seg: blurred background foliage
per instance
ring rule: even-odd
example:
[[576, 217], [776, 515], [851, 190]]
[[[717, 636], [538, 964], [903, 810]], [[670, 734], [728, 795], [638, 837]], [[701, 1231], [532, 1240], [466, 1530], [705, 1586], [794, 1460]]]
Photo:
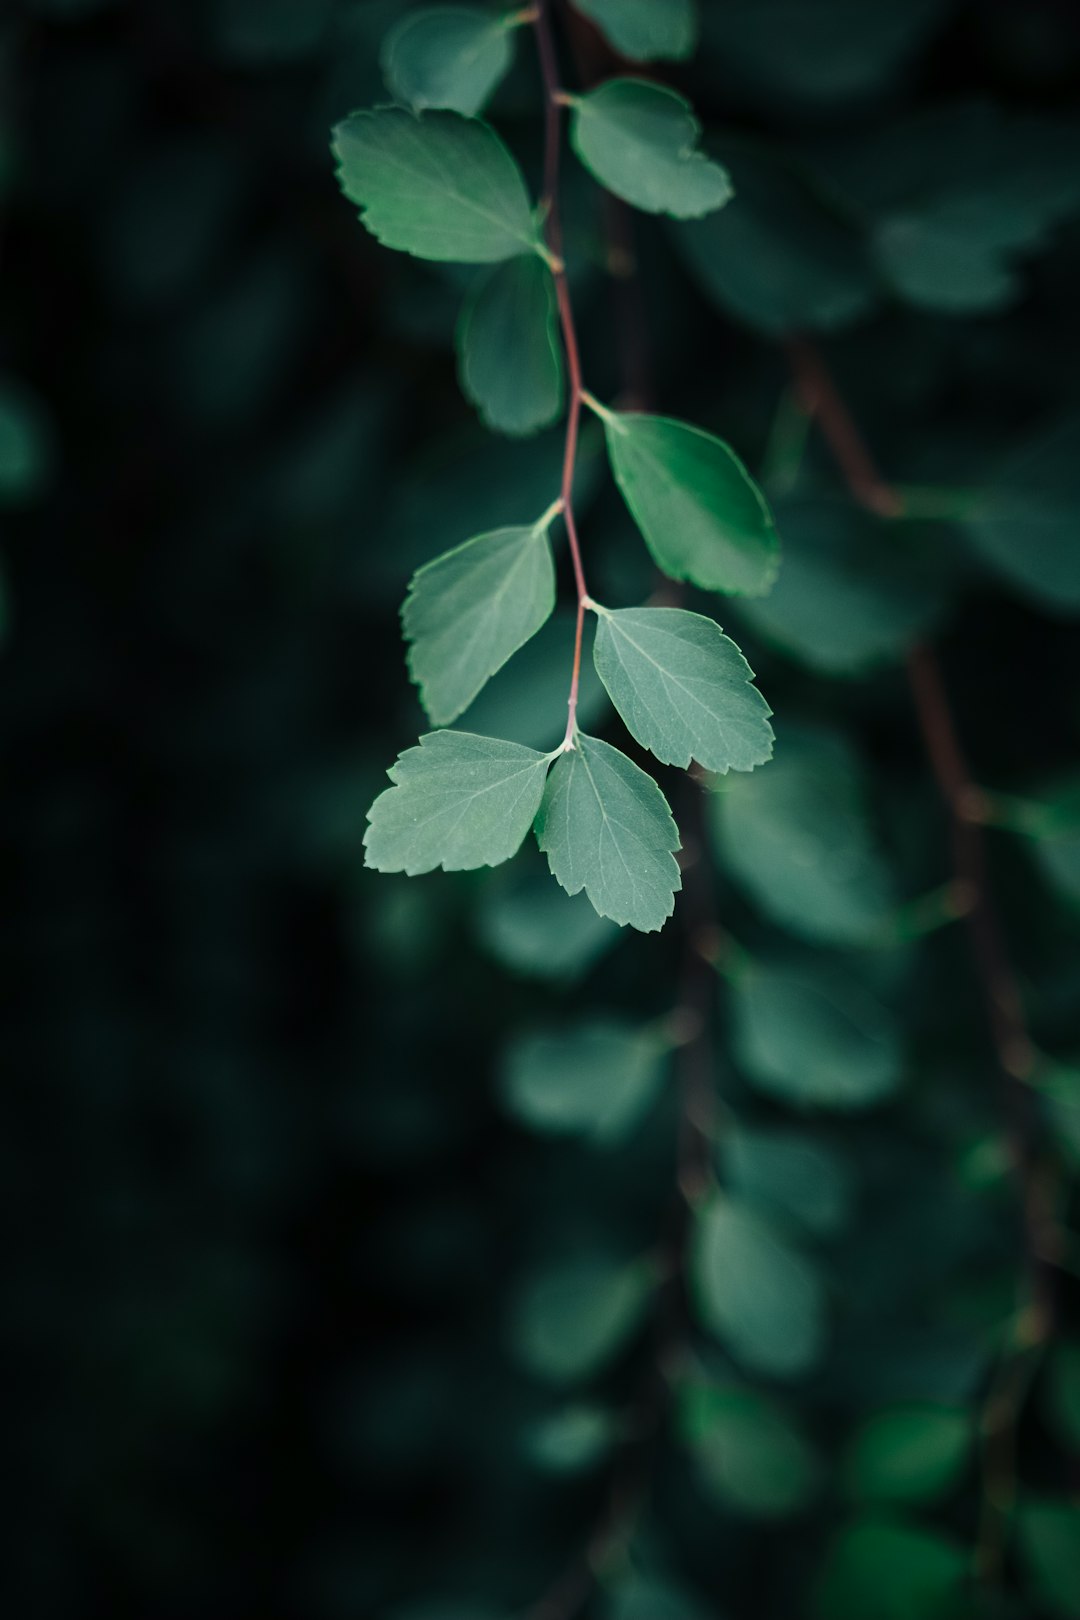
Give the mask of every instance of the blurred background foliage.
[[[337, 193], [326, 140], [332, 121], [383, 98], [379, 42], [406, 8], [392, 0], [10, 0], [0, 20], [0, 433], [6, 1161], [12, 1482], [4, 1572], [11, 1614], [567, 1620], [580, 1611], [617, 1620], [919, 1620], [1080, 1616], [1080, 795], [1080, 396], [1080, 11], [1065, 0], [704, 0], [697, 56], [660, 73], [695, 99], [738, 201], [697, 225], [633, 220], [638, 279], [612, 288], [612, 221], [582, 170], [566, 171], [572, 274], [593, 389], [643, 399], [723, 433], [767, 482], [787, 548], [774, 595], [723, 609], [778, 715], [776, 763], [678, 804], [692, 880], [663, 936], [629, 938], [553, 886], [534, 850], [499, 872], [406, 881], [362, 870], [363, 810], [422, 721], [405, 674], [395, 610], [414, 566], [480, 529], [533, 516], [554, 496], [559, 432], [513, 442], [488, 436], [456, 386], [453, 328], [473, 274], [381, 252]], [[933, 637], [979, 798], [989, 870], [1035, 1051], [996, 1052], [955, 884], [949, 817], [929, 768], [903, 663], [916, 637]], [[570, 624], [560, 617], [490, 685], [462, 724], [542, 747], [561, 735]], [[899, 521], [852, 500], [791, 376], [820, 353], [904, 506]], [[604, 600], [632, 603], [654, 588], [646, 558], [586, 436], [582, 472], [585, 545]], [[539, 84], [528, 31], [490, 112], [535, 180], [540, 158]], [[559, 9], [567, 82], [614, 71], [600, 34]], [[590, 684], [583, 717], [603, 729], [606, 698]]]

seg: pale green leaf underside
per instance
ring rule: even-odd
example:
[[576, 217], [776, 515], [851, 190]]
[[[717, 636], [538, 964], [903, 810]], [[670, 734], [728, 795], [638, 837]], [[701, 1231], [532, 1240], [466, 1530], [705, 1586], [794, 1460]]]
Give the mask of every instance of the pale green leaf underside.
[[550, 271], [537, 255], [525, 255], [511, 260], [495, 269], [468, 300], [457, 333], [460, 384], [465, 394], [476, 405], [487, 427], [514, 436], [528, 435], [549, 424], [561, 411], [563, 400], [563, 373], [554, 287]]
[[798, 1376], [814, 1364], [823, 1350], [825, 1334], [825, 1299], [819, 1275], [770, 1222], [732, 1200], [717, 1198], [705, 1211], [698, 1224], [691, 1260], [691, 1272], [698, 1309], [703, 1321], [744, 1367], [777, 1378]]
[[730, 594], [762, 595], [771, 588], [779, 566], [779, 540], [765, 499], [733, 451], [720, 440], [692, 426], [668, 418], [639, 414], [610, 414], [604, 418], [609, 457], [616, 482], [657, 564], [672, 578], [688, 580], [702, 588]]
[[615, 50], [625, 57], [635, 61], [686, 59], [693, 51], [697, 37], [696, 0], [573, 0], [574, 8], [595, 23]]
[[497, 262], [536, 249], [537, 231], [525, 182], [513, 157], [495, 132], [485, 124], [448, 111], [431, 111], [417, 115], [398, 107], [385, 107], [352, 114], [335, 128], [333, 142], [339, 183], [346, 196], [360, 207], [363, 224], [385, 245], [430, 260], [473, 263]]
[[550, 758], [517, 744], [466, 733], [440, 731], [421, 737], [419, 745], [404, 752], [388, 773], [394, 786], [381, 794], [371, 807], [365, 841], [366, 865], [381, 871], [418, 875], [441, 867], [450, 872], [498, 865], [516, 853], [536, 817]]
[[505, 20], [488, 11], [468, 7], [442, 6], [409, 14], [387, 37], [380, 56], [385, 80], [393, 95], [417, 111], [426, 108], [445, 109], [471, 116], [479, 113], [511, 65], [513, 53], [512, 32]]
[[681, 219], [698, 218], [723, 206], [733, 194], [726, 171], [695, 150], [701, 129], [688, 103], [671, 90], [639, 79], [611, 80], [575, 101], [570, 140], [580, 160], [601, 185], [638, 209], [653, 213], [666, 213]]
[[481, 535], [426, 565], [413, 578], [402, 613], [404, 633], [411, 644], [408, 666], [430, 717], [438, 726], [448, 724], [465, 710], [487, 682], [547, 621], [555, 604], [555, 572], [547, 531], [542, 527], [514, 527]]
[[771, 758], [773, 739], [769, 706], [752, 683], [754, 675], [739, 649], [710, 618], [678, 609], [646, 608], [615, 611], [600, 610], [594, 653], [595, 668], [631, 734], [662, 762], [687, 768], [693, 759], [710, 772], [749, 771]]
[[584, 890], [599, 914], [646, 932], [659, 930], [674, 910], [674, 895], [682, 886], [674, 851], [679, 848], [678, 833], [665, 798], [654, 781], [617, 750], [602, 741], [579, 734], [574, 749], [561, 754], [551, 772], [536, 823], [537, 839], [557, 880], [572, 895]]

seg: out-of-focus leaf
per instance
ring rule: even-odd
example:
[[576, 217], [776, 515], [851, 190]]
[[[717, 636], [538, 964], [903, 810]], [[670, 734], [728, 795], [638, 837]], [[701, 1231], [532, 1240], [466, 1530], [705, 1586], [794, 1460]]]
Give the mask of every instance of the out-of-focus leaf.
[[872, 91], [920, 45], [943, 10], [943, 0], [880, 0], [869, 7], [856, 0], [725, 0], [724, 6], [706, 5], [702, 24], [707, 59], [719, 62], [738, 84], [767, 91], [773, 97], [830, 105]]
[[1080, 417], [1069, 419], [1035, 439], [1001, 464], [966, 529], [978, 551], [1036, 604], [1054, 613], [1071, 614], [1080, 610], [1080, 550], [1075, 541], [1080, 518]]
[[739, 1200], [765, 1213], [802, 1226], [815, 1236], [828, 1236], [840, 1231], [849, 1219], [854, 1199], [851, 1171], [844, 1156], [799, 1132], [747, 1127], [726, 1132], [721, 1146], [725, 1180]]
[[825, 1348], [825, 1297], [822, 1282], [811, 1261], [792, 1247], [782, 1230], [741, 1202], [717, 1196], [699, 1217], [693, 1243], [691, 1270], [695, 1301], [702, 1320], [746, 1369], [776, 1378], [796, 1378], [810, 1370]]
[[613, 1358], [636, 1331], [642, 1319], [653, 1283], [651, 1270], [641, 1261], [627, 1262], [585, 1257], [545, 1268], [531, 1276], [520, 1290], [510, 1322], [511, 1343], [518, 1359], [535, 1375], [557, 1385], [588, 1380]]
[[1055, 1432], [1075, 1451], [1080, 1452], [1080, 1343], [1069, 1342], [1056, 1345], [1050, 1353], [1046, 1374], [1044, 1407]]
[[487, 10], [455, 5], [442, 5], [409, 13], [387, 37], [380, 57], [388, 87], [397, 99], [418, 111], [425, 108], [446, 109], [470, 116], [479, 113], [509, 69], [513, 54], [513, 33], [508, 18]]
[[898, 1031], [887, 1011], [856, 983], [815, 965], [794, 968], [755, 964], [732, 985], [733, 1041], [736, 1060], [756, 1087], [795, 1106], [850, 1110], [870, 1107], [895, 1093], [902, 1079], [902, 1053]]
[[663, 1078], [666, 1046], [654, 1030], [641, 1030], [624, 1023], [595, 1021], [562, 1032], [519, 1037], [504, 1054], [500, 1091], [505, 1105], [514, 1116], [537, 1131], [554, 1134], [585, 1135], [599, 1145], [614, 1145], [634, 1127], [654, 1100]]
[[841, 735], [818, 728], [787, 728], [772, 763], [749, 777], [729, 781], [710, 801], [720, 856], [726, 868], [769, 916], [791, 932], [811, 940], [851, 945], [883, 938], [894, 902], [891, 876], [878, 849], [868, 821], [858, 756]]
[[696, 0], [573, 0], [574, 8], [597, 24], [613, 48], [623, 56], [635, 62], [659, 59], [680, 60], [690, 55], [696, 42], [698, 27]]
[[773, 590], [764, 599], [740, 602], [737, 614], [767, 641], [817, 673], [847, 678], [903, 657], [915, 640], [926, 633], [943, 611], [944, 588], [929, 572], [922, 557], [905, 548], [902, 530], [847, 503], [804, 500], [781, 503], [776, 513], [784, 545], [783, 564]]
[[884, 126], [864, 141], [836, 143], [827, 162], [832, 174], [857, 207], [870, 217], [872, 256], [882, 276], [902, 298], [915, 306], [957, 315], [993, 312], [1015, 301], [1021, 286], [1013, 261], [1041, 246], [1053, 226], [1080, 208], [1080, 123], [1032, 117], [1007, 120], [990, 102], [963, 102], [936, 106], [898, 124]]
[[969, 1561], [967, 1550], [961, 1544], [937, 1532], [885, 1519], [867, 1518], [853, 1522], [836, 1536], [818, 1581], [815, 1596], [815, 1610], [822, 1620], [864, 1620], [868, 1613], [885, 1620], [962, 1620], [969, 1612], [965, 1587]]
[[623, 936], [617, 924], [599, 916], [584, 893], [571, 897], [550, 880], [550, 874], [530, 868], [520, 872], [515, 868], [495, 880], [482, 901], [478, 917], [479, 936], [487, 949], [504, 967], [524, 977], [557, 982], [577, 980]]
[[50, 478], [53, 456], [51, 432], [43, 409], [22, 384], [9, 377], [0, 377], [0, 508], [27, 504], [42, 494]]
[[731, 207], [678, 227], [675, 236], [681, 254], [705, 293], [728, 315], [770, 336], [845, 327], [869, 312], [878, 300], [878, 291], [863, 241], [852, 223], [812, 186], [808, 176], [764, 148], [728, 141], [717, 146], [731, 177], [736, 199]]
[[820, 1476], [819, 1464], [809, 1443], [776, 1403], [757, 1391], [739, 1387], [690, 1383], [681, 1390], [679, 1420], [683, 1437], [692, 1449], [701, 1481], [724, 1507], [733, 1507], [755, 1518], [781, 1519], [802, 1509], [814, 1495]]
[[1080, 1559], [1076, 1556], [1080, 1542], [1080, 1507], [1075, 1502], [1043, 1497], [1022, 1502], [1018, 1514], [1020, 1548], [1034, 1594], [1040, 1604], [1054, 1614], [1071, 1620], [1080, 1615]]
[[667, 1578], [632, 1571], [623, 1574], [611, 1588], [603, 1612], [606, 1620], [721, 1620], [711, 1602], [707, 1607], [683, 1588]]
[[969, 1460], [975, 1438], [975, 1427], [971, 1414], [964, 1409], [933, 1405], [899, 1406], [871, 1417], [854, 1436], [846, 1453], [845, 1476], [848, 1489], [857, 1499], [885, 1504], [915, 1503], [935, 1500], [955, 1488]]
[[618, 1419], [606, 1408], [590, 1404], [578, 1403], [566, 1407], [535, 1424], [529, 1432], [526, 1442], [527, 1453], [536, 1466], [548, 1473], [560, 1475], [578, 1474], [596, 1466], [606, 1456], [619, 1434]]

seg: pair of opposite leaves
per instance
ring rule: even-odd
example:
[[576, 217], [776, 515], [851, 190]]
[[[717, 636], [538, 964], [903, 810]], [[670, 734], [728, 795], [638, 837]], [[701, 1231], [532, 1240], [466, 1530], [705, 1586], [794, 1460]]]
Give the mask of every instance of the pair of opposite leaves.
[[[556, 878], [570, 895], [585, 891], [598, 913], [647, 932], [658, 929], [671, 914], [681, 877], [674, 856], [680, 841], [666, 801], [653, 779], [604, 741], [577, 734], [571, 747], [544, 754], [511, 742], [446, 730], [427, 735], [389, 771], [393, 783], [372, 806], [365, 843], [367, 864], [381, 870], [418, 873], [498, 864], [515, 854], [532, 826]], [[676, 608], [612, 610], [592, 604], [599, 621], [594, 647], [596, 670], [630, 732], [662, 762], [687, 767], [693, 758], [712, 771], [749, 770], [772, 755], [770, 713], [739, 650], [711, 619]], [[411, 644], [410, 669], [433, 719], [456, 719], [485, 683], [549, 618], [556, 597], [547, 517], [532, 528], [508, 528], [482, 535], [429, 564], [415, 576], [402, 615]]]

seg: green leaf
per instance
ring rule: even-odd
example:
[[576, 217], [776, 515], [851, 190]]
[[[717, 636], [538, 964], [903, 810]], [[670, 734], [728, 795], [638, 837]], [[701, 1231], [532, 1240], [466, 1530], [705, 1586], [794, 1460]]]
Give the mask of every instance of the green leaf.
[[50, 432], [42, 409], [21, 385], [7, 378], [0, 378], [0, 508], [25, 504], [42, 493], [51, 472], [52, 448]]
[[857, 756], [842, 736], [817, 728], [796, 728], [783, 732], [781, 746], [768, 769], [731, 783], [709, 799], [720, 857], [728, 871], [768, 916], [798, 936], [839, 945], [854, 945], [885, 937], [894, 900], [890, 875], [872, 836], [864, 800], [864, 784]]
[[574, 8], [598, 26], [614, 50], [632, 61], [667, 60], [683, 60], [692, 54], [697, 38], [697, 18], [695, 0], [573, 0]]
[[975, 1436], [971, 1415], [962, 1408], [937, 1405], [906, 1405], [876, 1414], [860, 1428], [847, 1451], [844, 1472], [848, 1488], [856, 1498], [885, 1504], [930, 1502], [955, 1489], [969, 1460]]
[[497, 865], [517, 852], [536, 815], [543, 793], [550, 758], [514, 743], [458, 732], [440, 731], [421, 737], [419, 745], [404, 752], [388, 773], [394, 785], [374, 800], [365, 837], [366, 865], [381, 871], [418, 875], [440, 867], [450, 872]]
[[899, 122], [867, 131], [863, 141], [834, 143], [822, 153], [834, 183], [869, 224], [872, 254], [881, 276], [909, 304], [955, 316], [995, 312], [1016, 300], [1023, 286], [1013, 260], [1041, 248], [1054, 225], [1073, 214], [1080, 199], [1080, 130], [1073, 120], [1004, 114], [989, 100], [937, 104]]
[[957, 1620], [967, 1611], [964, 1588], [968, 1573], [968, 1553], [960, 1544], [933, 1531], [869, 1517], [847, 1526], [834, 1539], [817, 1585], [814, 1607], [821, 1620], [864, 1620], [871, 1614], [878, 1620]]
[[389, 89], [398, 100], [417, 111], [427, 108], [451, 110], [469, 116], [479, 113], [511, 65], [513, 55], [512, 28], [506, 17], [470, 7], [441, 6], [408, 14], [386, 37], [381, 55], [382, 69]]
[[739, 617], [770, 643], [820, 674], [836, 677], [853, 676], [878, 665], [903, 658], [910, 646], [932, 627], [942, 608], [942, 590], [897, 533], [896, 523], [878, 519], [846, 502], [799, 500], [778, 505], [777, 518], [784, 536], [784, 565], [773, 591], [764, 599], [740, 604]]
[[733, 451], [718, 438], [681, 422], [655, 415], [604, 413], [608, 452], [615, 480], [658, 566], [673, 579], [688, 580], [704, 589], [733, 594], [761, 595], [770, 589], [779, 567], [779, 545], [771, 513], [763, 496]]
[[496, 262], [535, 250], [539, 239], [525, 182], [509, 150], [489, 126], [451, 112], [433, 111], [417, 115], [400, 108], [386, 107], [352, 114], [335, 128], [333, 144], [339, 184], [346, 196], [360, 207], [362, 222], [384, 245], [431, 260], [473, 263]]
[[551, 881], [547, 870], [521, 872], [517, 861], [500, 882], [492, 884], [481, 905], [478, 922], [482, 943], [504, 967], [527, 978], [572, 982], [584, 975], [597, 959], [622, 937], [620, 929], [611, 921], [598, 915], [584, 893], [571, 897]]
[[476, 405], [487, 427], [514, 436], [526, 436], [549, 424], [561, 411], [564, 397], [563, 370], [554, 287], [550, 270], [536, 255], [517, 257], [493, 271], [468, 299], [457, 334], [459, 373], [463, 393]]
[[703, 1322], [746, 1369], [776, 1378], [795, 1378], [809, 1370], [820, 1358], [825, 1345], [825, 1298], [821, 1282], [811, 1263], [788, 1243], [781, 1231], [760, 1215], [736, 1201], [717, 1197], [699, 1218], [693, 1242], [691, 1276], [698, 1310]]
[[701, 130], [689, 103], [670, 89], [643, 80], [615, 79], [572, 101], [571, 143], [580, 160], [599, 183], [625, 201], [649, 213], [666, 213], [681, 219], [700, 217], [728, 203], [733, 191], [725, 170], [696, 150]]
[[719, 148], [735, 191], [736, 205], [678, 228], [676, 238], [684, 259], [705, 293], [725, 313], [772, 337], [810, 330], [831, 331], [851, 324], [869, 311], [880, 298], [864, 245], [855, 228], [824, 200], [801, 171], [763, 148], [729, 141]]
[[684, 1589], [668, 1580], [627, 1568], [609, 1589], [607, 1605], [602, 1611], [606, 1620], [720, 1620], [716, 1610], [711, 1604], [705, 1608]]
[[805, 1507], [816, 1491], [820, 1471], [813, 1450], [777, 1404], [759, 1392], [739, 1387], [688, 1383], [680, 1389], [679, 1429], [694, 1452], [700, 1480], [722, 1506], [735, 1508], [755, 1518], [781, 1519]]
[[449, 723], [466, 709], [486, 683], [546, 622], [555, 606], [555, 574], [546, 520], [532, 527], [506, 528], [476, 537], [418, 570], [411, 583], [402, 614], [404, 633], [411, 645], [408, 664], [430, 718], [438, 725]]
[[716, 63], [721, 64], [743, 94], [757, 89], [767, 92], [767, 105], [787, 109], [793, 100], [832, 106], [875, 90], [903, 58], [912, 53], [944, 8], [942, 0], [876, 0], [869, 6], [862, 0], [724, 0], [724, 4], [706, 6], [704, 16], [705, 40]]
[[722, 1154], [725, 1183], [740, 1201], [781, 1220], [800, 1225], [815, 1236], [825, 1237], [836, 1234], [848, 1222], [855, 1199], [848, 1163], [839, 1154], [799, 1132], [742, 1127], [724, 1132]]
[[561, 753], [552, 770], [536, 822], [537, 839], [559, 884], [571, 895], [584, 890], [599, 914], [646, 932], [658, 931], [674, 910], [674, 895], [682, 886], [674, 851], [680, 848], [677, 829], [664, 796], [655, 782], [614, 747], [579, 733], [571, 750]]
[[1076, 543], [1080, 520], [1080, 418], [1070, 418], [1003, 461], [975, 516], [967, 522], [967, 532], [980, 553], [1036, 604], [1054, 613], [1073, 613], [1080, 609], [1080, 546]]
[[902, 1078], [902, 1054], [896, 1029], [887, 1011], [856, 984], [829, 971], [808, 966], [797, 970], [756, 964], [732, 984], [733, 1048], [737, 1062], [757, 1088], [794, 1105], [854, 1110], [873, 1106], [895, 1092]]
[[1045, 1390], [1045, 1408], [1052, 1432], [1074, 1451], [1080, 1452], [1080, 1343], [1069, 1342], [1056, 1345], [1051, 1351], [1048, 1363]]
[[640, 1325], [653, 1284], [652, 1272], [638, 1260], [629, 1264], [592, 1256], [554, 1265], [533, 1275], [521, 1290], [511, 1321], [511, 1339], [518, 1358], [531, 1372], [551, 1383], [566, 1384], [589, 1379], [616, 1355]]
[[1039, 1087], [1050, 1128], [1059, 1151], [1067, 1163], [1075, 1170], [1080, 1170], [1080, 1068], [1055, 1064], [1048, 1065], [1040, 1076]]
[[608, 1453], [618, 1437], [619, 1427], [616, 1418], [605, 1408], [582, 1402], [565, 1407], [534, 1425], [527, 1436], [526, 1449], [531, 1461], [539, 1468], [551, 1474], [562, 1475], [578, 1474], [597, 1465]]
[[637, 1030], [625, 1024], [598, 1021], [563, 1032], [518, 1038], [505, 1053], [500, 1088], [505, 1106], [517, 1119], [543, 1133], [585, 1135], [599, 1145], [614, 1145], [636, 1125], [657, 1096], [664, 1074], [665, 1045], [652, 1030]]
[[1076, 1555], [1080, 1544], [1080, 1504], [1047, 1498], [1035, 1498], [1021, 1505], [1019, 1512], [1019, 1544], [1032, 1586], [1041, 1604], [1053, 1613], [1071, 1620], [1080, 1615], [1080, 1558]]
[[751, 771], [772, 756], [773, 732], [768, 720], [771, 710], [752, 682], [753, 673], [737, 646], [707, 617], [673, 608], [613, 610], [596, 607], [599, 620], [593, 656], [598, 674], [632, 735], [661, 761], [687, 768], [693, 759], [710, 772]]

